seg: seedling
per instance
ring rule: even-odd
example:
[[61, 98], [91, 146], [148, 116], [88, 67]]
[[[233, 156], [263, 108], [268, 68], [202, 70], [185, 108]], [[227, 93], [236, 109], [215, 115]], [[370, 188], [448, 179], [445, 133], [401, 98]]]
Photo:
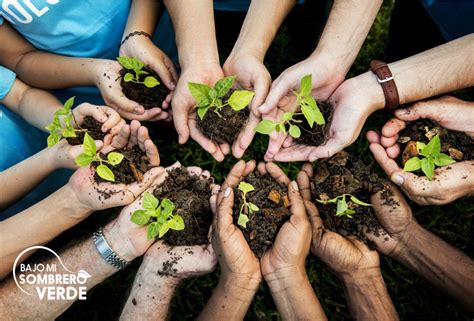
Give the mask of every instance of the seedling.
[[299, 138], [301, 135], [301, 131], [297, 124], [302, 122], [301, 120], [295, 119], [295, 116], [303, 115], [310, 127], [313, 128], [314, 124], [323, 125], [325, 124], [325, 119], [311, 94], [312, 88], [312, 75], [310, 74], [302, 78], [299, 91], [293, 91], [293, 93], [296, 97], [296, 102], [297, 106], [300, 106], [301, 112], [285, 112], [279, 122], [274, 122], [270, 120], [263, 120], [256, 126], [255, 131], [262, 134], [268, 135], [275, 130], [278, 132], [283, 132], [285, 135], [287, 131], [294, 138]]
[[197, 113], [201, 121], [210, 108], [221, 118], [220, 112], [224, 107], [229, 106], [236, 112], [246, 108], [250, 103], [254, 95], [253, 91], [243, 90], [235, 90], [226, 102], [222, 101], [232, 87], [236, 76], [230, 76], [219, 80], [215, 84], [213, 88], [205, 84], [188, 82], [188, 87], [197, 104]]
[[403, 171], [411, 172], [421, 169], [426, 176], [429, 180], [433, 179], [435, 166], [439, 167], [455, 163], [456, 161], [449, 156], [441, 152], [441, 145], [440, 141], [439, 134], [438, 134], [432, 138], [428, 144], [425, 144], [421, 142], [417, 142], [416, 145], [419, 154], [424, 157], [421, 159], [416, 156], [409, 159], [405, 164]]
[[133, 57], [122, 56], [117, 58], [118, 62], [128, 71], [123, 78], [125, 82], [133, 82], [138, 84], [142, 84], [149, 88], [153, 88], [161, 84], [155, 77], [151, 76], [146, 76], [143, 81], [139, 80], [141, 75], [150, 75], [147, 71], [142, 70], [144, 66], [143, 62]]
[[336, 203], [336, 216], [351, 218], [354, 213], [355, 215], [355, 211], [352, 209], [350, 209], [346, 201], [346, 196], [350, 196], [350, 201], [351, 201], [356, 204], [363, 206], [373, 206], [358, 199], [354, 196], [350, 194], [343, 194], [341, 195], [329, 200], [315, 200], [318, 202], [323, 204]]
[[175, 206], [173, 202], [166, 198], [164, 198], [161, 202], [149, 192], [145, 192], [143, 197], [142, 204], [143, 209], [141, 209], [134, 211], [130, 219], [134, 223], [138, 225], [147, 225], [147, 239], [149, 240], [158, 236], [158, 238], [162, 238], [170, 229], [179, 231], [185, 229], [185, 224], [183, 218], [178, 214], [173, 213]]
[[239, 185], [238, 188], [242, 193], [242, 199], [243, 203], [240, 209], [238, 220], [238, 224], [243, 227], [246, 228], [247, 223], [249, 220], [249, 215], [254, 213], [258, 211], [259, 207], [254, 204], [250, 202], [248, 202], [246, 197], [248, 193], [254, 191], [254, 187], [250, 184], [242, 181]]
[[100, 157], [96, 155], [97, 149], [94, 141], [90, 135], [86, 132], [84, 137], [83, 146], [84, 152], [77, 156], [75, 160], [76, 164], [81, 167], [89, 166], [92, 162], [97, 162], [100, 164], [96, 167], [96, 171], [99, 176], [105, 180], [113, 182], [115, 181], [115, 175], [111, 170], [106, 164], [113, 166], [120, 164], [124, 157], [122, 153], [112, 152], [108, 153], [106, 161]]
[[[75, 120], [74, 115], [72, 111], [72, 105], [73, 107], [75, 97], [70, 97], [65, 103], [62, 108], [55, 111], [53, 118], [53, 122], [46, 126], [45, 129], [49, 131], [49, 135], [47, 141], [48, 148], [50, 148], [60, 141], [61, 138], [76, 137], [76, 132], [82, 132], [87, 130], [81, 129], [77, 129], [73, 127], [72, 123], [73, 119], [77, 126], [77, 122]], [[60, 115], [62, 119], [64, 126], [61, 123]]]

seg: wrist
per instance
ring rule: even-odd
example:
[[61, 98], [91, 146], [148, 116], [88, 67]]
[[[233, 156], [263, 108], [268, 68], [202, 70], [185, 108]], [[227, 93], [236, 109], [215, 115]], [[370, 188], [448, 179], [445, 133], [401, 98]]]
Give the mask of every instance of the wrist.
[[418, 244], [417, 240], [424, 234], [425, 234], [426, 230], [422, 227], [413, 219], [406, 227], [403, 232], [403, 233], [398, 236], [399, 241], [397, 247], [388, 255], [396, 260], [400, 260], [407, 257], [411, 255], [411, 251], [413, 247], [414, 247]]
[[256, 292], [262, 280], [262, 276], [260, 270], [249, 273], [235, 273], [231, 272], [227, 273], [224, 271], [222, 271], [221, 276], [218, 283], [226, 288], [234, 289], [235, 288], [237, 292], [248, 292], [252, 293]]
[[62, 204], [57, 204], [63, 208], [62, 214], [70, 218], [71, 219], [80, 221], [88, 217], [94, 210], [85, 205], [80, 202], [75, 192], [68, 183], [58, 190], [60, 194], [59, 201]]
[[288, 268], [279, 269], [267, 274], [264, 274], [264, 278], [266, 282], [270, 288], [274, 293], [283, 292], [290, 288], [295, 287], [301, 286], [302, 282], [308, 281], [306, 271], [304, 267], [291, 267], [286, 267]]
[[121, 224], [116, 220], [115, 220], [104, 226], [103, 231], [104, 236], [111, 249], [122, 259], [128, 262], [132, 261], [140, 255], [135, 248], [132, 242], [130, 235], [122, 232]]
[[368, 105], [368, 110], [370, 114], [376, 111], [384, 108], [385, 104], [385, 97], [381, 85], [378, 83], [376, 75], [371, 72], [366, 72], [353, 78], [346, 80], [348, 84], [347, 88], [356, 99], [359, 103], [362, 102]]
[[370, 283], [377, 282], [383, 279], [381, 272], [380, 267], [371, 267], [369, 268], [359, 269], [355, 271], [341, 273], [337, 274], [338, 278], [346, 285], [351, 284], [365, 284]]

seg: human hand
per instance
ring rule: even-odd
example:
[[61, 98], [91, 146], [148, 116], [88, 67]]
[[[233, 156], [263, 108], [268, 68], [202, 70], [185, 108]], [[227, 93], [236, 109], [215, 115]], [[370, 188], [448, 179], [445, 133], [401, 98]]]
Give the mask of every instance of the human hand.
[[410, 172], [404, 172], [398, 165], [395, 160], [388, 156], [388, 151], [381, 144], [381, 139], [380, 135], [373, 131], [367, 133], [367, 137], [370, 143], [369, 147], [377, 162], [394, 183], [399, 186], [410, 199], [421, 205], [441, 205], [449, 203], [461, 197], [472, 194], [474, 189], [474, 161], [464, 161], [441, 167], [435, 169], [433, 178], [430, 180], [426, 177], [420, 177]]
[[241, 158], [251, 143], [255, 134], [254, 129], [260, 120], [260, 114], [257, 109], [264, 101], [271, 84], [271, 78], [270, 74], [262, 61], [252, 55], [247, 54], [243, 55], [237, 54], [231, 54], [226, 61], [223, 67], [225, 76], [236, 76], [236, 81], [238, 85], [244, 89], [254, 91], [255, 95], [249, 107], [250, 113], [248, 121], [246, 125], [241, 131], [232, 147], [232, 153], [237, 158]]
[[127, 98], [123, 93], [121, 85], [121, 78], [120, 71], [122, 70], [122, 66], [117, 61], [102, 59], [94, 59], [91, 65], [90, 72], [93, 84], [99, 89], [104, 100], [107, 106], [114, 108], [120, 115], [126, 119], [132, 120], [133, 119], [143, 121], [154, 121], [168, 118], [168, 113], [159, 108], [146, 109], [138, 103]]
[[[264, 104], [259, 107], [258, 111], [262, 114], [262, 118], [274, 121], [279, 121], [284, 113], [290, 111], [295, 111], [296, 107], [293, 91], [299, 89], [301, 79], [306, 75], [312, 74], [313, 84], [312, 95], [319, 100], [327, 100], [337, 87], [344, 80], [345, 76], [342, 72], [338, 72], [336, 66], [332, 66], [331, 60], [325, 58], [321, 55], [313, 56], [285, 70], [273, 83]], [[266, 161], [275, 160], [274, 156], [278, 153], [286, 137], [283, 133], [273, 132], [270, 136], [269, 146], [265, 158]]]
[[369, 115], [384, 105], [384, 97], [381, 88], [375, 87], [373, 83], [378, 81], [366, 73], [343, 82], [329, 98], [333, 113], [332, 119], [326, 132], [326, 142], [320, 146], [307, 146], [295, 144], [290, 136], [282, 144], [283, 148], [274, 154], [274, 160], [279, 161], [308, 161], [313, 162], [317, 159], [330, 157], [351, 144], [357, 139], [364, 124]]
[[218, 144], [212, 141], [208, 138], [197, 128], [195, 107], [196, 103], [189, 90], [188, 85], [189, 82], [203, 83], [212, 86], [220, 79], [224, 77], [223, 72], [219, 65], [214, 64], [207, 65], [197, 65], [184, 69], [180, 77], [172, 99], [173, 118], [175, 126], [179, 136], [179, 143], [184, 144], [190, 136], [205, 150], [211, 154], [217, 161], [222, 161], [225, 155], [229, 153], [231, 147], [227, 144]]

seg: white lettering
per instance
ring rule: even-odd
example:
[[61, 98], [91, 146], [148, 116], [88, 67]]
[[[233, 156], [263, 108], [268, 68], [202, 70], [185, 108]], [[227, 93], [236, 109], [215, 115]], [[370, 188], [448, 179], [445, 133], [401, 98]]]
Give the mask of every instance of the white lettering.
[[44, 7], [40, 9], [35, 6], [31, 1], [32, 0], [23, 0], [23, 1], [30, 10], [38, 17], [40, 17], [49, 11], [49, 7], [45, 6]]
[[36, 287], [37, 293], [40, 300], [43, 300], [44, 297], [47, 289], [48, 288], [44, 287], [41, 289], [38, 287]]
[[[33, 20], [32, 16], [18, 3], [18, 0], [4, 0], [2, 4], [2, 9], [7, 13], [17, 20], [19, 22], [23, 24], [28, 24], [32, 22]], [[18, 16], [10, 7], [12, 7], [16, 9], [23, 17]]]

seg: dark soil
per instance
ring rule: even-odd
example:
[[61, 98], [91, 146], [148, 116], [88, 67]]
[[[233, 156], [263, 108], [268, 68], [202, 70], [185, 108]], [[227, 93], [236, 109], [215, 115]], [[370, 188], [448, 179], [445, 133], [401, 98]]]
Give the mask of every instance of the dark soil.
[[242, 207], [242, 193], [236, 187], [234, 190], [235, 199], [234, 197], [233, 218], [234, 224], [241, 229], [248, 244], [257, 257], [261, 258], [266, 251], [271, 247], [279, 230], [284, 223], [289, 220], [291, 214], [289, 210], [289, 202], [287, 194], [288, 190], [286, 185], [277, 182], [268, 174], [262, 176], [256, 172], [254, 172], [245, 177], [244, 181], [254, 186], [255, 190], [247, 194], [247, 202], [251, 202], [259, 207], [259, 211], [249, 215], [249, 221], [246, 229], [237, 224], [241, 205]]
[[[137, 145], [129, 149], [114, 150], [114, 152], [122, 153], [125, 156], [121, 163], [115, 166], [106, 165], [111, 169], [115, 176], [115, 182], [109, 182], [111, 183], [120, 184], [118, 183], [129, 184], [143, 180], [143, 175], [150, 168], [149, 163], [149, 159], [146, 155]], [[100, 177], [96, 172], [94, 178], [97, 183], [108, 182]], [[106, 155], [101, 153], [99, 156], [106, 160]], [[93, 164], [97, 166], [98, 162]]]
[[295, 141], [297, 145], [298, 144], [309, 146], [317, 146], [321, 145], [325, 142], [326, 138], [326, 131], [329, 126], [332, 119], [332, 108], [329, 102], [318, 102], [318, 106], [324, 117], [326, 124], [322, 125], [314, 124], [312, 129], [308, 124], [306, 120], [303, 115], [299, 115], [294, 118], [303, 122], [299, 124], [301, 131], [301, 136]]
[[325, 227], [344, 236], [353, 235], [365, 243], [372, 249], [374, 249], [374, 244], [366, 238], [364, 231], [366, 230], [376, 235], [384, 233], [378, 221], [373, 213], [372, 207], [362, 206], [356, 204], [350, 201], [350, 197], [345, 197], [349, 207], [355, 211], [351, 218], [336, 216], [336, 204], [332, 203], [328, 204], [322, 204], [315, 201], [332, 199], [343, 194], [350, 194], [362, 201], [370, 204], [370, 195], [384, 189], [384, 195], [387, 204], [391, 202], [390, 195], [384, 188], [384, 182], [370, 167], [365, 165], [362, 161], [344, 151], [343, 151], [330, 158], [321, 160], [315, 167], [315, 173], [314, 177], [311, 181], [311, 187], [312, 199], [317, 206]]
[[126, 82], [123, 80], [123, 76], [129, 71], [123, 68], [120, 73], [122, 77], [121, 83], [122, 89], [125, 96], [129, 99], [137, 102], [147, 109], [155, 107], [161, 108], [163, 102], [166, 98], [170, 91], [154, 71], [146, 67], [142, 69], [150, 74], [146, 75], [140, 75], [140, 81], [142, 81], [148, 76], [152, 76], [156, 78], [161, 84], [153, 88], [147, 88], [144, 84], [140, 84], [132, 82]]
[[[411, 158], [418, 155], [416, 147], [416, 142], [419, 141], [427, 144], [432, 137], [439, 133], [441, 144], [441, 152], [451, 156], [455, 161], [474, 160], [474, 140], [462, 132], [451, 131], [440, 126], [431, 120], [423, 119], [409, 123], [407, 127], [399, 133], [399, 137], [398, 141], [402, 152], [398, 158], [397, 161], [402, 168], [406, 161]], [[424, 176], [423, 172], [420, 170], [415, 172], [416, 175]]]
[[[83, 123], [80, 128], [81, 129], [87, 130], [88, 134], [95, 140], [99, 140], [103, 141], [106, 134], [101, 130], [102, 124], [95, 119], [91, 116], [85, 116]], [[83, 143], [85, 132], [81, 131], [82, 132], [76, 132], [76, 137], [65, 138], [70, 145], [79, 145]]]
[[181, 215], [185, 223], [185, 229], [180, 231], [169, 230], [162, 239], [170, 246], [198, 245], [203, 245], [209, 243], [208, 237], [209, 229], [212, 223], [213, 217], [211, 210], [209, 201], [211, 196], [211, 185], [213, 179], [204, 180], [195, 175], [190, 175], [185, 167], [179, 167], [168, 172], [168, 176], [162, 184], [156, 187], [153, 193], [159, 200], [166, 198], [170, 199], [175, 205], [175, 209], [174, 213]]
[[[232, 144], [235, 140], [242, 129], [246, 124], [250, 113], [248, 107], [237, 112], [233, 110], [230, 106], [226, 106], [219, 111], [218, 115], [212, 107], [205, 115], [203, 121], [197, 116], [197, 125], [205, 136], [220, 144], [225, 143]], [[222, 101], [226, 101], [233, 91], [230, 91], [228, 95]]]

